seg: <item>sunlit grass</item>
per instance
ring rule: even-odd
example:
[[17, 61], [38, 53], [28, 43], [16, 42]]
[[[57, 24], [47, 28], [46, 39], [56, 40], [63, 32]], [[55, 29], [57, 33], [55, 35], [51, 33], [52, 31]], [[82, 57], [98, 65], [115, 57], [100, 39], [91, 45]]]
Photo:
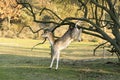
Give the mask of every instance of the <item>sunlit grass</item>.
[[[47, 42], [44, 44], [39, 45], [34, 48], [32, 52], [31, 49], [35, 44], [36, 44], [40, 42], [40, 40], [20, 39], [12, 39], [0, 38], [0, 80], [120, 80], [120, 66], [115, 64], [117, 61], [117, 60], [116, 56], [111, 56], [110, 53], [106, 52], [105, 57], [103, 57], [102, 49], [98, 49], [96, 53], [97, 55], [98, 56], [93, 56], [93, 50], [98, 43], [88, 42], [74, 42], [66, 49], [61, 52], [59, 70], [57, 71], [53, 70], [55, 69], [50, 70], [48, 69], [50, 62], [50, 54], [49, 56], [50, 50], [49, 43]], [[116, 62], [112, 64], [106, 64], [106, 62]]]

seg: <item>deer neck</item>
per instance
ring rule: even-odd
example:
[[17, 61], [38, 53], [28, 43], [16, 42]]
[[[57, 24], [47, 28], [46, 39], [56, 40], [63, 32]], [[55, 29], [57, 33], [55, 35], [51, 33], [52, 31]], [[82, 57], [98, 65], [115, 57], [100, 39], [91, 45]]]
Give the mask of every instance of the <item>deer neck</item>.
[[51, 45], [52, 47], [54, 43], [54, 39], [53, 35], [50, 35], [48, 38], [49, 41]]

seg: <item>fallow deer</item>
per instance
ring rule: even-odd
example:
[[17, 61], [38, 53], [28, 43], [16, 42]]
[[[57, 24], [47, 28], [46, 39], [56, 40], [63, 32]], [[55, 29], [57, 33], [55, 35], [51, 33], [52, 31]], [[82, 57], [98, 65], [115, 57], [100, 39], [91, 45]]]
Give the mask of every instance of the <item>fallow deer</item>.
[[51, 57], [52, 61], [51, 59], [50, 70], [52, 67], [55, 59], [56, 57], [56, 62], [57, 60], [56, 65], [56, 69], [55, 67], [56, 71], [58, 68], [60, 53], [60, 51], [67, 47], [73, 40], [78, 39], [78, 41], [81, 41], [81, 37], [82, 29], [78, 29], [77, 24], [76, 24], [74, 28], [69, 28], [63, 36], [55, 40], [53, 34], [50, 30], [46, 30], [42, 35], [42, 37], [47, 38], [48, 38], [49, 41], [51, 46]]

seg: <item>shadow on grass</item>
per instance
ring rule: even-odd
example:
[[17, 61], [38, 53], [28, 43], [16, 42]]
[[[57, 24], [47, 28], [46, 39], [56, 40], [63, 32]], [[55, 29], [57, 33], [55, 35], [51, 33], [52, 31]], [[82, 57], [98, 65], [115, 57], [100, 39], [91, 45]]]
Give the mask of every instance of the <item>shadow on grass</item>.
[[48, 67], [50, 63], [50, 58], [46, 57], [40, 57], [22, 56], [6, 54], [1, 54], [0, 57], [0, 76], [1, 80], [120, 80], [120, 66], [113, 64], [105, 64], [102, 59], [97, 59], [93, 61], [89, 61], [79, 60], [75, 61], [73, 60], [69, 60], [65, 59], [60, 61], [59, 70], [57, 71], [53, 70], [55, 69], [49, 70]]
[[31, 48], [18, 46], [12, 46], [0, 45], [1, 50], [3, 47], [3, 49], [6, 48], [8, 50], [16, 50], [23, 51], [27, 51], [31, 52], [32, 51], [37, 52], [42, 50], [43, 51], [49, 51], [49, 48], [43, 48], [45, 47], [41, 48], [43, 47], [39, 48], [34, 48], [33, 51], [31, 46]]

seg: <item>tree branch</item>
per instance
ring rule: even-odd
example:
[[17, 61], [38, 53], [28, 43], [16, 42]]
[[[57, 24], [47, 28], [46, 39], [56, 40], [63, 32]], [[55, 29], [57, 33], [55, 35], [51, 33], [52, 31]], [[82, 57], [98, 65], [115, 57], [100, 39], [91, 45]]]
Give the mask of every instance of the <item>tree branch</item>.
[[109, 12], [109, 9], [106, 7], [102, 5], [101, 5], [94, 0], [91, 0], [92, 3], [97, 6], [101, 8], [102, 9], [103, 9], [107, 12]]
[[38, 43], [31, 48], [31, 51], [37, 46], [41, 44], [44, 44], [46, 42], [47, 38], [45, 38], [42, 42]]
[[63, 20], [56, 14], [56, 13], [51, 10], [47, 8], [43, 8], [40, 13], [41, 16], [44, 10], [45, 12], [45, 10], [50, 12], [54, 15], [61, 21]]
[[[84, 13], [84, 18], [87, 18], [88, 13], [88, 9], [86, 5], [87, 3], [88, 2], [83, 3], [85, 2], [82, 2], [82, 0], [77, 0], [82, 4], [81, 7], [84, 7], [85, 11], [84, 10], [85, 15]], [[88, 1], [89, 0], [87, 0], [87, 1]]]
[[[36, 19], [36, 16], [31, 5], [28, 3], [19, 2], [16, 0], [17, 2], [17, 4], [22, 4], [27, 10], [31, 12], [32, 16], [34, 21], [38, 23], [48, 24], [52, 23], [57, 25], [59, 23], [52, 21], [41, 21]], [[44, 8], [41, 10], [41, 14], [44, 10], [47, 10], [51, 12], [55, 15], [57, 15], [55, 13], [50, 10], [46, 8]], [[57, 16], [61, 21], [62, 19], [61, 18]], [[28, 5], [28, 7], [27, 7], [23, 5]]]
[[104, 40], [107, 40], [105, 38], [98, 34], [93, 33], [89, 32], [83, 30], [82, 32], [86, 34], [87, 34], [100, 38]]
[[95, 56], [96, 50], [100, 47], [108, 43], [109, 42], [105, 42], [101, 44], [100, 44], [96, 47], [95, 48], [93, 51], [93, 55]]
[[35, 31], [29, 26], [23, 26], [19, 33], [16, 35], [19, 35], [25, 27], [29, 28], [30, 30], [31, 31], [33, 32], [31, 33], [37, 33], [45, 28], [41, 28], [36, 31]]

